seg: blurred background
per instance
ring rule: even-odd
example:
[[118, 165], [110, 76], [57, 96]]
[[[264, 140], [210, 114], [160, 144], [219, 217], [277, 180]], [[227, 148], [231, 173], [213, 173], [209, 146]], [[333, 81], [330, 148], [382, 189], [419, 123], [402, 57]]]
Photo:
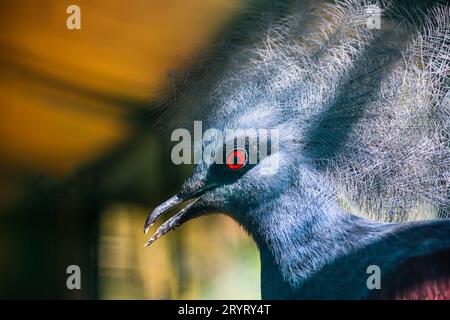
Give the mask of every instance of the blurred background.
[[[159, 115], [150, 105], [159, 91], [170, 85], [168, 74], [193, 59], [196, 52], [207, 47], [214, 39], [246, 6], [248, 0], [79, 0], [75, 2], [59, 0], [0, 1], [0, 298], [123, 299], [224, 299], [259, 298], [259, 259], [255, 245], [238, 225], [225, 216], [213, 216], [194, 220], [171, 232], [148, 248], [144, 248], [143, 222], [151, 209], [176, 192], [192, 168], [173, 165], [170, 160], [169, 141], [161, 141], [153, 125]], [[81, 267], [81, 290], [68, 290], [66, 286], [66, 267], [74, 264]], [[81, 9], [81, 30], [66, 29], [67, 7], [76, 3]]]

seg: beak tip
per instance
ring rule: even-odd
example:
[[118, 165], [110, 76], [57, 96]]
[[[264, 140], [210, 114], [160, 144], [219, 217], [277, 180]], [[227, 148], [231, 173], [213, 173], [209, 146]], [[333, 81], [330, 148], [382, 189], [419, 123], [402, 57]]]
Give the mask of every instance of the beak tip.
[[152, 227], [154, 223], [148, 224], [150, 223], [146, 223], [144, 226], [144, 232], [146, 235], [151, 227]]
[[147, 247], [151, 245], [156, 239], [154, 239], [153, 237], [149, 239], [144, 245], [144, 247]]

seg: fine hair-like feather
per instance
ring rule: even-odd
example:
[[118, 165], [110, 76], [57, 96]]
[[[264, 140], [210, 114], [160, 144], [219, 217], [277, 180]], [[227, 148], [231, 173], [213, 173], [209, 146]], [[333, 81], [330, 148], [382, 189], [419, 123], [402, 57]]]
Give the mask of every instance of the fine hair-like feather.
[[[165, 124], [170, 118], [173, 127], [191, 127], [194, 120], [204, 120], [204, 127], [279, 128], [283, 133], [280, 143], [299, 155], [303, 162], [308, 163], [332, 185], [334, 198], [349, 212], [375, 220], [397, 222], [420, 219], [447, 218], [450, 214], [450, 95], [449, 91], [450, 59], [450, 6], [438, 1], [364, 1], [261, 1], [252, 6], [226, 35], [218, 39], [208, 52], [198, 58], [194, 65], [177, 74], [171, 91], [163, 96], [161, 102], [166, 110], [160, 122]], [[366, 11], [368, 5], [377, 5], [382, 11], [380, 30], [371, 30], [365, 25], [370, 14]]]

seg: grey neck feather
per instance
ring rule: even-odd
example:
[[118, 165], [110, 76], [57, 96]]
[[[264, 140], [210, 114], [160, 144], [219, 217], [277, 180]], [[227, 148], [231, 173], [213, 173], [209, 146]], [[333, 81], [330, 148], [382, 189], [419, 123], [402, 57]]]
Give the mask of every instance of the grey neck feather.
[[[317, 298], [339, 298], [339, 288], [352, 288], [345, 297], [351, 292], [354, 298], [362, 298], [368, 294], [366, 284], [367, 275], [366, 270], [369, 265], [374, 264], [379, 265], [385, 273], [411, 256], [424, 254], [449, 245], [450, 222], [439, 221], [415, 222], [404, 224], [379, 223], [351, 215], [342, 209], [337, 202], [330, 184], [312, 170], [302, 169], [295, 180], [277, 197], [266, 201], [264, 206], [251, 209], [244, 216], [246, 220], [239, 221], [254, 238], [260, 251], [261, 261], [261, 284], [263, 298], [286, 298], [313, 297], [317, 294]], [[336, 272], [341, 272], [340, 276], [336, 276]]]
[[[295, 182], [276, 198], [266, 202], [265, 206], [250, 210], [245, 221], [240, 221], [254, 238], [260, 250], [261, 257], [263, 285], [263, 293], [272, 290], [277, 291], [279, 297], [279, 290], [293, 290], [301, 285], [305, 280], [324, 266], [341, 255], [364, 245], [380, 233], [382, 224], [368, 221], [352, 216], [339, 207], [327, 182], [312, 170], [304, 169], [299, 174]], [[264, 289], [264, 283], [269, 283], [270, 287]]]

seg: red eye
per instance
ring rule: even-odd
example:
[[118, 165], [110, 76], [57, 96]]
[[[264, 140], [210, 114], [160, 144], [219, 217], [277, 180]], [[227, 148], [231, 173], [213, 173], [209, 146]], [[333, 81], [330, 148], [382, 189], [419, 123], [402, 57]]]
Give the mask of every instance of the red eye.
[[227, 155], [226, 160], [226, 164], [228, 168], [235, 171], [240, 169], [246, 165], [247, 159], [247, 154], [245, 150], [243, 149], [236, 149], [234, 150], [233, 150]]

